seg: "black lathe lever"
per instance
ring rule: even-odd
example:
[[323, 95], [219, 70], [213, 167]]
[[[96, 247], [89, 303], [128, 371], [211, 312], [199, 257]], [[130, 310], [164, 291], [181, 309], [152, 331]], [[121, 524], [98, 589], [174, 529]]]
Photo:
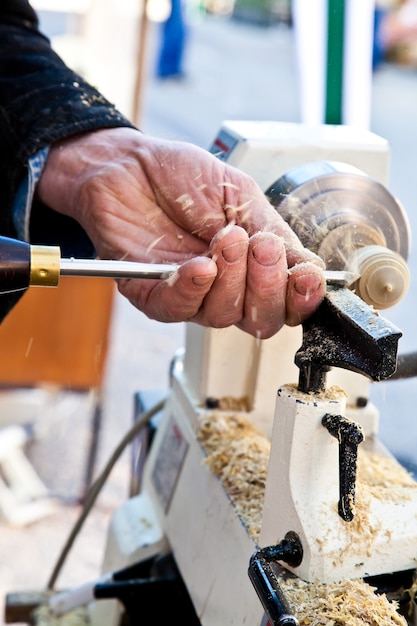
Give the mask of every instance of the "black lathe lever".
[[334, 366], [350, 370], [362, 374], [375, 381], [386, 380], [396, 371], [398, 341], [402, 334], [398, 328], [379, 314], [348, 288], [328, 285], [328, 291], [321, 304], [312, 316], [303, 323], [303, 342], [295, 357], [295, 362], [299, 369], [299, 390], [305, 393], [318, 393], [324, 389], [326, 373]]
[[303, 555], [302, 545], [297, 534], [290, 531], [279, 544], [263, 548], [254, 553], [250, 560], [248, 574], [272, 626], [298, 626], [299, 622], [293, 614], [279, 583], [279, 560], [295, 567], [301, 563]]
[[360, 425], [348, 419], [343, 416], [327, 414], [322, 418], [322, 423], [329, 433], [339, 441], [339, 499], [338, 512], [344, 521], [352, 521], [354, 514], [356, 479], [357, 457], [359, 444], [363, 441], [364, 436]]

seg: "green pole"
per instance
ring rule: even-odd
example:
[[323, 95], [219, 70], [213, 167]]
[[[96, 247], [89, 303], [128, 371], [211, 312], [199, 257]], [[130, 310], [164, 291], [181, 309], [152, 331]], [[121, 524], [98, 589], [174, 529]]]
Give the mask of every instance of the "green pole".
[[343, 79], [344, 40], [345, 4], [345, 0], [328, 0], [327, 59], [326, 70], [326, 88], [325, 119], [325, 124], [342, 124]]

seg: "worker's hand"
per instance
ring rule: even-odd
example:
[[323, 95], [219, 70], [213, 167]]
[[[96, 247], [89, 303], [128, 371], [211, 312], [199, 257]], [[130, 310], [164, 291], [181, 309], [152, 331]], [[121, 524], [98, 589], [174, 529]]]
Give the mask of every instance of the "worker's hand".
[[74, 217], [86, 230], [101, 258], [163, 263], [180, 263], [181, 267], [175, 276], [167, 280], [118, 280], [119, 291], [150, 318], [165, 322], [191, 321], [214, 327], [234, 325], [259, 338], [267, 338], [276, 333], [284, 324], [296, 325], [311, 314], [322, 299], [325, 289], [322, 264], [318, 257], [303, 247], [294, 233], [265, 198], [261, 190], [250, 177], [220, 161], [206, 151], [190, 144], [156, 139], [126, 127], [83, 134], [56, 144], [52, 148], [38, 187], [39, 198], [54, 210]]

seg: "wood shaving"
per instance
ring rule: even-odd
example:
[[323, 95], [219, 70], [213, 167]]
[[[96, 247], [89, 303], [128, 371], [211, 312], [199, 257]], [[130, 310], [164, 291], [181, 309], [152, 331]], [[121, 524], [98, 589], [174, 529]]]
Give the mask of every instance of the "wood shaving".
[[386, 489], [388, 493], [384, 494], [384, 498], [389, 498], [390, 493], [396, 488], [408, 487], [417, 488], [417, 484], [410, 473], [394, 458], [390, 457], [385, 454], [380, 454], [376, 452], [366, 450], [359, 447], [357, 473], [359, 480], [370, 488]]
[[[382, 453], [367, 450], [360, 446], [358, 452], [355, 510], [355, 515], [349, 526], [353, 535], [361, 535], [362, 539], [366, 538], [370, 549], [376, 533], [384, 531], [382, 527], [371, 526], [368, 515], [369, 504], [372, 499], [388, 502], [403, 503], [411, 498], [410, 491], [417, 489], [417, 484], [410, 473], [394, 458]], [[347, 546], [346, 550], [351, 549]]]
[[250, 536], [256, 539], [259, 535], [261, 526], [263, 502], [270, 449], [270, 442], [263, 434], [258, 431], [244, 418], [238, 415], [220, 412], [206, 413], [201, 415], [197, 436], [207, 455], [205, 461], [215, 475], [219, 477], [225, 489], [232, 501], [238, 514], [246, 526]]
[[224, 396], [218, 400], [218, 410], [223, 411], [238, 411], [236, 412], [242, 411], [246, 412], [249, 411], [249, 400], [247, 397], [237, 398], [230, 396]]
[[343, 397], [347, 398], [346, 392], [338, 386], [334, 385], [326, 388], [322, 390], [311, 392], [303, 392], [298, 389], [298, 385], [294, 383], [295, 384], [287, 384], [281, 388], [281, 393], [288, 391], [294, 398], [299, 398], [303, 401], [308, 401], [315, 400], [324, 401], [339, 400]]
[[43, 605], [35, 609], [32, 614], [34, 626], [87, 626], [91, 623], [89, 617], [88, 609], [86, 607], [82, 607], [59, 617], [54, 616], [47, 605]]
[[362, 580], [350, 580], [339, 583], [325, 584], [312, 584], [296, 578], [284, 580], [282, 584], [282, 588], [290, 604], [296, 608], [296, 615], [300, 626], [361, 626], [365, 625], [374, 626], [407, 626], [407, 620], [397, 612], [398, 603], [390, 602], [384, 594], [377, 595], [374, 588]]

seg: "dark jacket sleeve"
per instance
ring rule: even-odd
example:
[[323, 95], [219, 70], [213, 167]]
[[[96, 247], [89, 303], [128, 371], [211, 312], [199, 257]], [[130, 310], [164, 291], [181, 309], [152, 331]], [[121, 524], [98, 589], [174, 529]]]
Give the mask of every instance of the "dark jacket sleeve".
[[[49, 40], [39, 32], [36, 13], [26, 0], [1, 0], [0, 5], [0, 236], [17, 237], [11, 215], [14, 197], [21, 182], [26, 176], [28, 159], [42, 148], [58, 140], [78, 133], [101, 128], [134, 126], [124, 117], [91, 85], [80, 76], [69, 69], [51, 48]], [[93, 255], [94, 251], [86, 234], [76, 222], [51, 210], [46, 206], [38, 204], [32, 208], [30, 230], [32, 243], [60, 245], [64, 255], [79, 256]]]
[[[96, 89], [67, 67], [53, 51], [47, 38], [38, 31], [38, 22], [34, 12], [26, 0], [1, 0], [0, 7], [0, 191], [1, 195], [0, 234], [15, 235], [9, 212], [18, 186], [26, 174], [27, 160], [42, 148], [62, 138], [89, 130], [121, 126], [133, 126], [130, 121], [123, 117]], [[59, 227], [62, 215], [55, 219], [55, 228]], [[48, 225], [43, 221], [41, 231]]]

